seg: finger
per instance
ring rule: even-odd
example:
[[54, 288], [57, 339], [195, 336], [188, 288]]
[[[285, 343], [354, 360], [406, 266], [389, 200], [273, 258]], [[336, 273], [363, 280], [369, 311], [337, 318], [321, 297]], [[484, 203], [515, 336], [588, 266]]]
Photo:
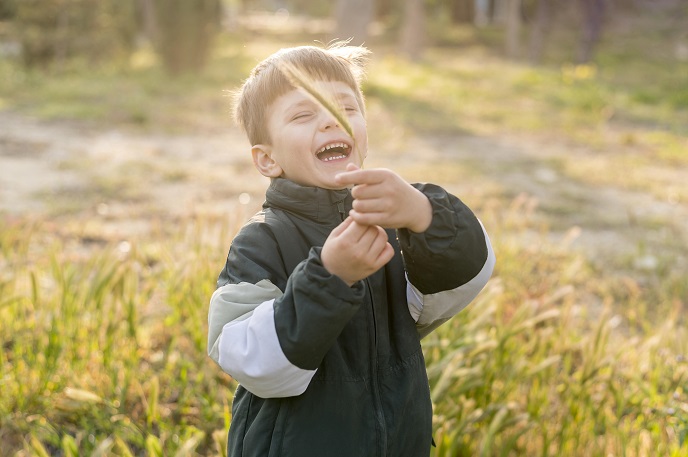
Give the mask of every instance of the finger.
[[348, 185], [371, 184], [382, 182], [386, 174], [386, 170], [378, 169], [363, 170], [359, 169], [352, 171], [348, 171], [337, 174], [335, 177], [336, 182], [341, 185]]
[[361, 199], [384, 198], [397, 195], [400, 191], [390, 186], [390, 181], [383, 176], [380, 181], [371, 183], [358, 183], [351, 189], [353, 199]]
[[385, 242], [384, 247], [378, 256], [376, 260], [376, 264], [382, 266], [388, 263], [394, 256], [394, 249], [389, 242]]
[[352, 223], [346, 228], [342, 234], [345, 237], [353, 243], [358, 243], [368, 229], [368, 225], [357, 223], [352, 216]]
[[383, 229], [378, 226], [373, 225], [367, 227], [366, 233], [363, 235], [359, 241], [359, 244], [366, 254], [375, 253], [377, 248], [378, 252], [380, 248], [380, 240], [385, 241], [387, 240], [387, 236]]
[[368, 250], [376, 259], [384, 248], [385, 244], [388, 240], [388, 235], [382, 227], [378, 226], [372, 226], [371, 228], [374, 233], [374, 237], [372, 238], [370, 246], [369, 245]]
[[378, 212], [385, 213], [389, 211], [390, 207], [389, 201], [387, 199], [375, 198], [369, 199], [355, 199], [353, 202], [353, 208], [356, 212], [361, 213], [373, 213]]
[[357, 224], [367, 226], [377, 225], [381, 226], [385, 226], [384, 222], [387, 218], [386, 213], [370, 212], [359, 212], [355, 210], [351, 210], [349, 214], [354, 220]]
[[360, 251], [363, 255], [368, 256], [372, 249], [378, 236], [378, 232], [374, 226], [367, 226], [365, 231], [358, 240], [356, 244]]
[[353, 222], [354, 224], [354, 219], [350, 216], [349, 216], [341, 223], [331, 231], [331, 235], [334, 236], [338, 236], [342, 234]]
[[338, 176], [344, 174], [348, 172], [354, 172], [360, 170], [360, 169], [357, 165], [353, 163], [349, 163], [346, 167], [346, 172], [342, 172], [336, 175], [335, 177], [335, 181], [344, 186], [351, 186], [355, 185], [355, 183], [351, 183], [347, 181], [339, 181]]

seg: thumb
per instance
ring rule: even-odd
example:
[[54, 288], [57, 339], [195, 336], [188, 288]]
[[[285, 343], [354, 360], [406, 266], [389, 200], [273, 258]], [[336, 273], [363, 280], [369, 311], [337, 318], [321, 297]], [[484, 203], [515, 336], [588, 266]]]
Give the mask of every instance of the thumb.
[[349, 163], [348, 165], [347, 163], [346, 170], [349, 171], [353, 171], [360, 170], [360, 167], [353, 163]]

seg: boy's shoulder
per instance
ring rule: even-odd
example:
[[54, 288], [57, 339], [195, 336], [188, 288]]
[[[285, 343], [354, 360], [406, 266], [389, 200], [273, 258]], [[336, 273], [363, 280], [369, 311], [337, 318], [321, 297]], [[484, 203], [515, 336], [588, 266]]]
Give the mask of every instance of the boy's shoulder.
[[294, 235], [297, 229], [293, 221], [280, 212], [268, 207], [255, 214], [247, 222], [239, 231], [232, 241], [232, 245], [253, 246], [260, 247], [262, 252], [268, 252], [272, 249], [277, 248], [281, 251], [287, 251], [289, 246], [294, 244]]
[[235, 268], [241, 269], [243, 264], [255, 264], [260, 266], [262, 271], [270, 271], [269, 278], [279, 283], [281, 279], [286, 280], [289, 274], [308, 254], [309, 246], [304, 243], [297, 234], [298, 230], [295, 224], [280, 211], [276, 211], [268, 207], [253, 216], [240, 230], [234, 238], [230, 248], [229, 259]]
[[260, 211], [252, 216], [239, 230], [233, 239], [232, 244], [239, 242], [253, 241], [258, 242], [260, 241], [265, 242], [271, 239], [276, 241], [275, 233], [280, 227], [283, 224], [269, 207]]
[[270, 207], [266, 207], [251, 217], [240, 230], [237, 236], [264, 236], [269, 235], [273, 238], [277, 238], [276, 233], [296, 229], [295, 225], [289, 218], [284, 216], [280, 211], [276, 211]]

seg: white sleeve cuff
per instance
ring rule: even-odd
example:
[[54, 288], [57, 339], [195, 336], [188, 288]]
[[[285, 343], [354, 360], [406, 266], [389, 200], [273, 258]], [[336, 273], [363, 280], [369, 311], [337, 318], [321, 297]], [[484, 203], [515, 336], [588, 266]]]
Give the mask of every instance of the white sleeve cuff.
[[481, 222], [485, 238], [488, 255], [486, 261], [481, 270], [474, 278], [457, 288], [432, 294], [424, 295], [407, 280], [407, 300], [410, 314], [418, 325], [426, 325], [442, 319], [446, 320], [461, 311], [473, 300], [484, 287], [492, 274], [496, 261], [495, 255], [487, 234]]
[[284, 354], [279, 342], [274, 321], [274, 299], [261, 303], [247, 318], [230, 322], [224, 325], [219, 340], [219, 358], [218, 362], [222, 369], [244, 386], [247, 390], [262, 398], [286, 397], [299, 395], [305, 391], [317, 370], [306, 370], [293, 365]]

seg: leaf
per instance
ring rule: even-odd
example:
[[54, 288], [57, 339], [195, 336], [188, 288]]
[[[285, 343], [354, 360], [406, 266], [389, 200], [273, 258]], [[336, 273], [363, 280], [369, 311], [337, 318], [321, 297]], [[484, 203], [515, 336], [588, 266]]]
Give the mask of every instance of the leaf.
[[78, 457], [79, 453], [78, 446], [75, 439], [70, 434], [65, 434], [61, 441], [61, 445], [63, 453], [66, 457]]
[[152, 457], [163, 457], [162, 445], [158, 437], [151, 435], [147, 435], [145, 442], [145, 447], [148, 455]]
[[102, 402], [102, 398], [96, 394], [82, 389], [78, 389], [67, 387], [64, 391], [65, 396], [70, 399], [80, 402], [89, 403], [98, 403]]
[[114, 440], [110, 437], [108, 437], [99, 444], [94, 450], [91, 454], [91, 457], [101, 457], [105, 456], [109, 454], [114, 444]]
[[174, 457], [185, 457], [194, 454], [194, 451], [203, 439], [205, 437], [205, 433], [201, 431], [196, 431], [191, 438], [185, 441], [174, 455]]

